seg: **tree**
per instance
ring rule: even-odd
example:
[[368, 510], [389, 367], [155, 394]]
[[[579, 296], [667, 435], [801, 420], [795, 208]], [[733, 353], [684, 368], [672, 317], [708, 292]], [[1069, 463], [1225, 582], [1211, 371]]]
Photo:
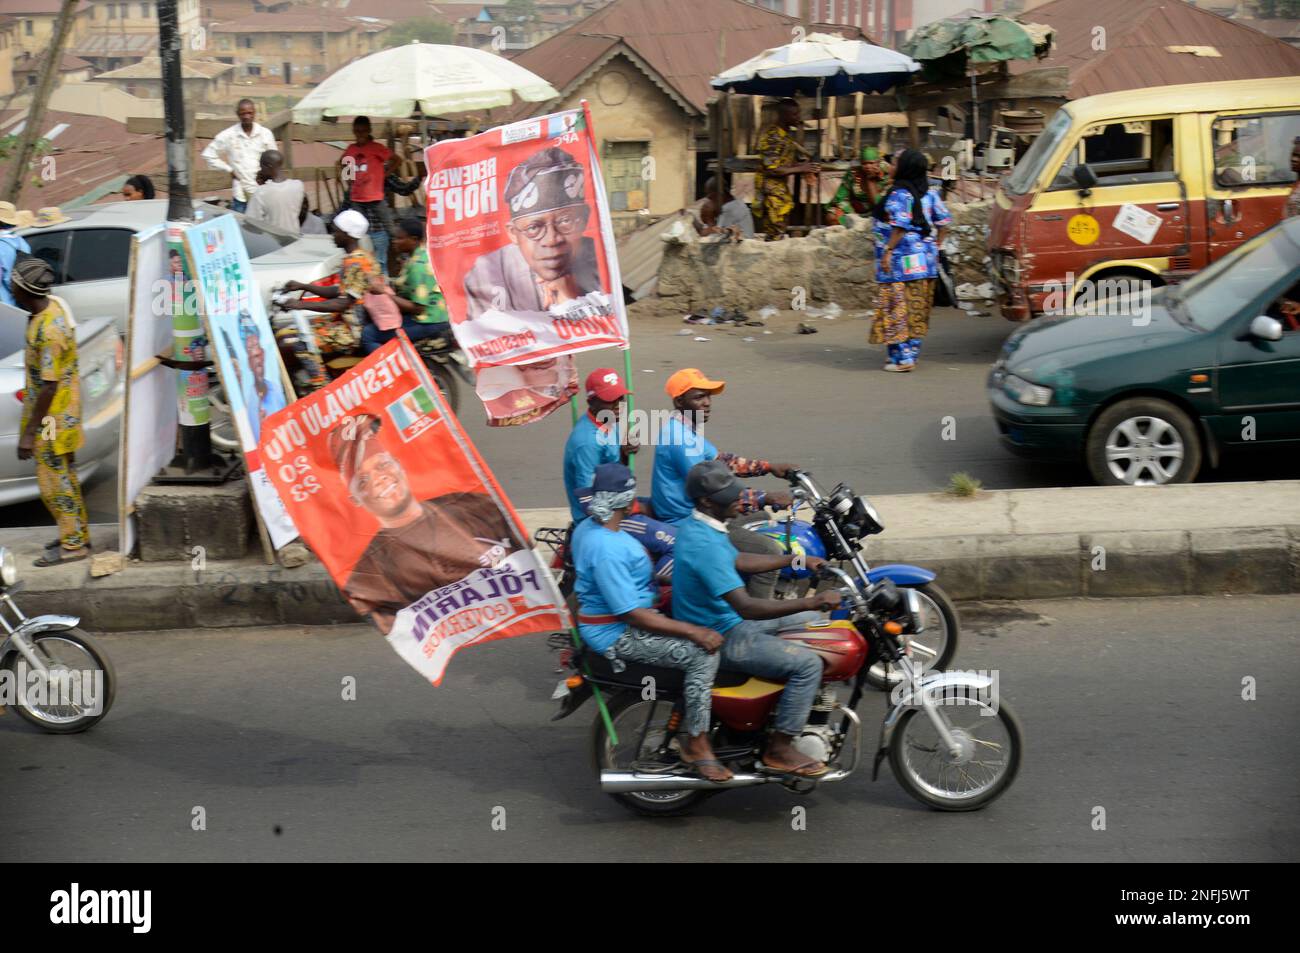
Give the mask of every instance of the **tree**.
[[385, 33], [385, 47], [394, 47], [404, 45], [414, 41], [439, 44], [451, 44], [454, 40], [454, 30], [452, 26], [434, 17], [421, 17], [398, 22]]

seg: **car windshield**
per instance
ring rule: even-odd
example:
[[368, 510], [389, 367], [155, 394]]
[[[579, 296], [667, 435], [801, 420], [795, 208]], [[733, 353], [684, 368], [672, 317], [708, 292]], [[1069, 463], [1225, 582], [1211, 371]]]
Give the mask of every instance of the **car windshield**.
[[1009, 194], [1022, 195], [1029, 191], [1037, 181], [1044, 166], [1068, 131], [1072, 120], [1067, 110], [1061, 109], [1049, 121], [1043, 131], [1021, 158], [1009, 176], [1003, 180], [1004, 187]]
[[[295, 241], [296, 237], [279, 231], [259, 222], [255, 224], [240, 216], [240, 227], [250, 259], [254, 260], [288, 246]], [[206, 218], [211, 218], [221, 214], [232, 214], [229, 209], [205, 203], [201, 207]]]
[[1283, 228], [1275, 228], [1246, 242], [1238, 249], [1215, 262], [1182, 285], [1174, 288], [1169, 297], [1183, 317], [1204, 330], [1214, 330], [1238, 313], [1244, 304], [1256, 297], [1262, 290], [1286, 276], [1293, 280], [1300, 265], [1300, 247]]

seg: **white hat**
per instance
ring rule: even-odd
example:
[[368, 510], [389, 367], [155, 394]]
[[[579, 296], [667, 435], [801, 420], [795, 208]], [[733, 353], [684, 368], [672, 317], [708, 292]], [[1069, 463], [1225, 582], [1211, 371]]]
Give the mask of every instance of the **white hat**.
[[337, 214], [333, 220], [333, 225], [354, 239], [360, 239], [369, 232], [369, 221], [364, 214], [354, 209], [347, 209]]

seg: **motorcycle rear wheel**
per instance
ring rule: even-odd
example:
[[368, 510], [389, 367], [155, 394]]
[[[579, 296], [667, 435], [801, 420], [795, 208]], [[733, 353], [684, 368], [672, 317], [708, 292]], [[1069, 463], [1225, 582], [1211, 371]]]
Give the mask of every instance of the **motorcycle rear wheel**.
[[4, 660], [4, 669], [12, 673], [15, 685], [19, 686], [19, 695], [13, 707], [22, 718], [45, 731], [52, 733], [76, 733], [84, 731], [96, 724], [107, 714], [115, 699], [116, 677], [114, 667], [105, 652], [80, 628], [42, 632], [30, 637], [31, 643], [46, 665], [71, 672], [102, 672], [102, 702], [97, 713], [83, 712], [81, 708], [93, 706], [53, 705], [34, 706], [22, 690], [25, 686], [17, 676], [20, 659], [26, 667], [26, 658], [18, 651], [11, 652]]
[[426, 360], [425, 364], [444, 398], [454, 414], [459, 415], [460, 397], [458, 385], [452, 372], [447, 366], [432, 360]]
[[[619, 741], [617, 748], [611, 744], [604, 720], [597, 712], [592, 731], [592, 756], [597, 778], [601, 770], [630, 770], [634, 762], [653, 753], [662, 742], [672, 705], [664, 700], [656, 703], [643, 700], [638, 692], [605, 693], [606, 704]], [[675, 792], [653, 791], [609, 795], [627, 809], [644, 816], [674, 816], [690, 812], [712, 792], [686, 791]], [[653, 717], [641, 748], [636, 751], [651, 705], [656, 705]]]
[[[998, 698], [993, 705], [949, 687], [943, 695], [942, 709], [964, 749], [962, 756], [954, 758], [947, 754], [930, 719], [919, 707], [906, 711], [894, 728], [889, 747], [889, 765], [900, 785], [917, 800], [939, 811], [964, 812], [981, 809], [1005, 793], [1019, 770], [1022, 748], [1022, 734], [1018, 719], [1007, 705]], [[980, 775], [980, 784], [966, 785], [966, 779], [975, 780], [974, 774]]]

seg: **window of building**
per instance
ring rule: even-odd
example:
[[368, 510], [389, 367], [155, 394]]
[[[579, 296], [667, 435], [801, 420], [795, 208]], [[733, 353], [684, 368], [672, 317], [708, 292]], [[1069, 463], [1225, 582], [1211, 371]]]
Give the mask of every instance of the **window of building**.
[[283, 50], [290, 50], [293, 46], [293, 41], [291, 36], [286, 35], [281, 38], [281, 45]]
[[261, 76], [261, 67], [257, 65], [250, 65], [245, 68], [248, 76]]
[[32, 36], [33, 34], [34, 21], [30, 19], [24, 20], [24, 27], [25, 35]]
[[325, 45], [324, 42], [324, 37], [319, 35], [313, 35], [313, 46], [315, 50], [320, 51], [324, 50]]
[[648, 207], [648, 197], [650, 178], [646, 173], [646, 161], [650, 155], [650, 141], [614, 141], [606, 140], [604, 144], [604, 171], [611, 211], [634, 211]]
[[1212, 141], [1215, 181], [1219, 186], [1244, 187], [1252, 184], [1265, 185], [1292, 184], [1297, 178], [1290, 168], [1290, 156], [1293, 145], [1300, 133], [1300, 113], [1279, 113], [1267, 115], [1220, 117], [1212, 123]]
[[238, 47], [246, 49], [251, 49], [253, 46], [253, 36], [240, 36], [238, 39]]

